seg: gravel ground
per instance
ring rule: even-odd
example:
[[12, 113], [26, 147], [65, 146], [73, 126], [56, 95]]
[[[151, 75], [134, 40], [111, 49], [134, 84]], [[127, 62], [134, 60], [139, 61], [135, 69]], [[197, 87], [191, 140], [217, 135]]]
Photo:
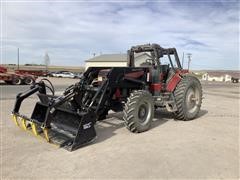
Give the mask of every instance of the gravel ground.
[[[0, 124], [1, 136], [1, 175], [2, 179], [50, 179], [59, 178], [63, 179], [86, 178], [100, 178], [104, 179], [121, 178], [139, 179], [158, 178], [184, 179], [188, 178], [229, 179], [239, 179], [239, 105], [240, 93], [238, 84], [224, 83], [203, 83], [204, 97], [202, 108], [198, 118], [192, 121], [183, 122], [174, 120], [170, 114], [159, 110], [155, 113], [155, 117], [152, 127], [149, 131], [143, 133], [137, 134], [130, 133], [124, 126], [121, 120], [122, 113], [111, 113], [106, 120], [96, 124], [96, 129], [98, 137], [93, 143], [89, 145], [72, 152], [56, 147], [37, 138], [15, 126], [11, 120], [10, 115], [14, 102], [12, 95], [16, 91], [21, 87], [13, 86], [6, 88], [8, 86], [1, 86], [1, 95], [7, 97], [0, 100], [1, 118]], [[64, 79], [52, 79], [60, 92], [64, 87], [76, 82], [76, 80]], [[22, 108], [23, 112], [28, 113], [32, 111], [35, 99], [34, 97], [27, 100]]]

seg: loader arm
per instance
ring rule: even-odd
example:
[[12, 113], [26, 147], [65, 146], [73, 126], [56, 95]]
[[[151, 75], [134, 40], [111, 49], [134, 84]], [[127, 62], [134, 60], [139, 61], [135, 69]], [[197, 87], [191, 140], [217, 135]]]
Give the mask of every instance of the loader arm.
[[22, 93], [19, 93], [16, 97], [16, 101], [14, 106], [13, 113], [18, 113], [20, 108], [21, 104], [23, 101], [25, 99], [37, 92], [44, 94], [46, 94], [46, 90], [44, 82], [41, 81], [41, 82], [35, 84], [30, 87], [30, 89]]

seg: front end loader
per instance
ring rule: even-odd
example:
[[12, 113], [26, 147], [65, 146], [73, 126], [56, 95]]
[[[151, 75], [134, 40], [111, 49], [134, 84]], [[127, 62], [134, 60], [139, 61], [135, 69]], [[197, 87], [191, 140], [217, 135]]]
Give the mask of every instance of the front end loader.
[[[96, 122], [105, 119], [109, 110], [118, 111], [123, 111], [123, 119], [126, 126], [131, 132], [138, 133], [146, 131], [151, 127], [151, 123], [154, 115], [154, 110], [159, 107], [163, 107], [175, 114], [176, 119], [183, 120], [188, 120], [196, 118], [201, 106], [202, 98], [202, 92], [201, 85], [198, 79], [182, 69], [177, 53], [175, 48], [165, 49], [156, 44], [148, 44], [146, 45], [133, 46], [128, 52], [128, 67], [89, 67], [84, 73], [79, 82], [68, 87], [61, 96], [56, 96], [54, 92], [54, 88], [49, 80], [43, 79], [30, 87], [30, 89], [17, 95], [15, 105], [12, 113], [14, 122], [25, 130], [30, 131], [36, 136], [45, 138], [47, 142], [53, 143], [70, 151], [72, 151], [92, 141], [96, 138], [96, 131], [94, 126]], [[22, 102], [27, 98], [33, 94], [37, 94], [39, 100], [35, 105], [32, 115], [29, 117], [20, 112]], [[145, 54], [147, 58], [142, 61], [137, 62], [135, 58], [138, 53]], [[162, 64], [160, 59], [165, 56], [169, 59], [169, 64]], [[175, 61], [174, 65], [173, 57]]]

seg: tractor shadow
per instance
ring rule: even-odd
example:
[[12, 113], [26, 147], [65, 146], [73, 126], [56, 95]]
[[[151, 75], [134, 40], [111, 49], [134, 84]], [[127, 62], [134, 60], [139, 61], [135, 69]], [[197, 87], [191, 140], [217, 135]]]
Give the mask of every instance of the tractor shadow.
[[208, 111], [203, 109], [202, 111], [201, 109], [196, 119], [200, 118], [204, 116], [208, 113]]
[[95, 127], [97, 135], [97, 139], [93, 142], [95, 143], [93, 144], [101, 142], [108, 139], [117, 134], [116, 131], [121, 128], [124, 128], [125, 126], [123, 120], [122, 121], [123, 113], [121, 112], [117, 112], [119, 113], [112, 113], [107, 116], [107, 118], [101, 121], [96, 123]]
[[171, 120], [174, 120], [174, 116], [173, 113], [166, 111], [168, 110], [162, 109], [157, 109], [156, 111], [155, 109], [154, 117], [151, 127], [151, 129], [153, 129], [161, 125], [162, 125]]
[[[116, 131], [121, 128], [125, 128], [125, 126], [123, 120], [123, 113], [121, 112], [117, 112], [119, 113], [112, 113], [107, 116], [107, 119], [104, 120], [96, 123], [96, 126], [95, 126], [97, 134], [97, 138], [94, 142], [94, 143], [98, 143], [106, 140], [117, 134], [117, 132]], [[166, 111], [160, 110], [156, 110], [154, 116], [150, 131], [153, 129], [162, 125], [170, 120], [174, 120], [173, 114]]]
[[[97, 138], [94, 142], [94, 144], [97, 143], [99, 143], [108, 139], [117, 134], [117, 130], [125, 127], [123, 120], [123, 113], [121, 112], [117, 112], [119, 113], [112, 113], [107, 116], [107, 119], [104, 120], [96, 123], [96, 126], [95, 126], [97, 134]], [[169, 121], [175, 120], [173, 121], [179, 121], [175, 119], [173, 113], [169, 112], [166, 111], [168, 110], [162, 109], [157, 109], [154, 114], [154, 118], [152, 123], [151, 128], [149, 131], [162, 125], [163, 125]], [[199, 113], [198, 117], [195, 119], [193, 120], [197, 120], [202, 117], [206, 115], [209, 112], [206, 110], [201, 110]]]

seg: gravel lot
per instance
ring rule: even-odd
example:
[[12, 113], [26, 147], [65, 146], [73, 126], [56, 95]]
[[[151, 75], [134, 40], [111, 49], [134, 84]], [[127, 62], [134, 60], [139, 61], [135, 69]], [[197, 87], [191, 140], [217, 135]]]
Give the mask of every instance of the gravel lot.
[[[140, 178], [144, 179], [151, 178], [172, 178], [176, 179], [181, 178], [207, 178], [211, 179], [215, 178], [234, 179], [239, 179], [239, 102], [240, 98], [239, 91], [239, 84], [223, 83], [209, 83], [203, 82], [204, 98], [201, 112], [196, 120], [186, 122], [173, 120], [171, 114], [159, 111], [155, 112], [155, 118], [151, 129], [145, 133], [137, 134], [132, 134], [125, 128], [121, 119], [122, 113], [111, 113], [105, 121], [96, 124], [96, 129], [98, 136], [97, 140], [91, 144], [73, 152], [69, 152], [63, 149], [58, 148], [39, 139], [15, 126], [11, 120], [10, 113], [13, 108], [15, 93], [29, 87], [25, 86], [10, 86], [0, 85], [1, 95], [0, 103], [1, 115], [0, 127], [1, 135], [1, 175], [2, 179], [44, 179], [48, 179], [59, 178], [63, 179], [86, 178], [100, 178], [104, 179], [121, 178]], [[57, 88], [57, 91], [61, 91], [67, 86], [77, 81], [75, 80], [65, 79], [64, 81], [52, 78], [54, 84]], [[32, 111], [35, 99], [34, 97], [27, 100], [24, 104], [22, 111], [26, 113]]]

